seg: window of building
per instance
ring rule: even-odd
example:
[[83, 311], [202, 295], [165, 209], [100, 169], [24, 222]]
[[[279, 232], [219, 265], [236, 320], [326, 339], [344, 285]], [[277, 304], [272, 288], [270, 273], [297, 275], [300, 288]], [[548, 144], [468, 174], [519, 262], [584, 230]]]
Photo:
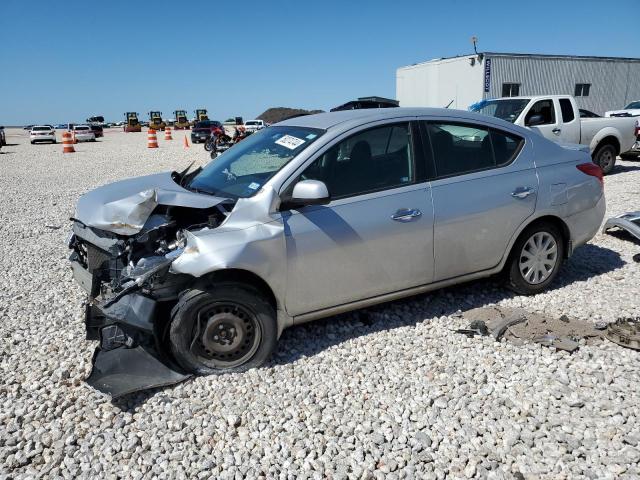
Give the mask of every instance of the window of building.
[[566, 98], [559, 99], [561, 109], [562, 119], [564, 123], [568, 123], [574, 120], [575, 117], [573, 105], [572, 105], [570, 100]]
[[358, 133], [332, 147], [309, 166], [301, 176], [301, 180], [311, 179], [325, 182], [332, 200], [382, 190], [404, 186], [413, 183], [415, 179], [410, 125], [405, 123], [375, 128]]
[[575, 88], [574, 96], [576, 97], [580, 97], [581, 96], [585, 97], [589, 96], [589, 95], [591, 84], [585, 83], [576, 83]]
[[516, 83], [503, 83], [502, 88], [502, 96], [505, 97], [512, 97], [519, 96], [519, 94], [520, 84]]
[[478, 125], [441, 123], [427, 123], [426, 127], [433, 151], [436, 169], [436, 175], [439, 177], [457, 175], [503, 166], [510, 163], [518, 153], [523, 142], [523, 138], [505, 132]]

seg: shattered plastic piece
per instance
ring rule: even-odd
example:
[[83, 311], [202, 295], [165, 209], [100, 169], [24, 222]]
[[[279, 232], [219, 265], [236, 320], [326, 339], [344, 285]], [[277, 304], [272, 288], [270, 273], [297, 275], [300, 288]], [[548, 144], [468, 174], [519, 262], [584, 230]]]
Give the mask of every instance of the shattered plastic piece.
[[607, 331], [605, 335], [607, 339], [621, 346], [637, 350], [640, 350], [640, 321], [635, 319], [627, 318], [619, 319], [615, 322], [608, 325]]
[[467, 329], [459, 329], [455, 330], [455, 333], [463, 334], [469, 337], [473, 337], [476, 335], [486, 336], [489, 332], [487, 326], [484, 321], [480, 320], [473, 320]]
[[492, 332], [493, 337], [496, 341], [500, 340], [500, 339], [509, 326], [524, 322], [526, 319], [523, 315], [517, 314], [514, 316], [509, 316], [504, 319], [497, 324], [494, 328]]
[[181, 373], [178, 369], [163, 362], [150, 349], [140, 346], [133, 348], [122, 347], [107, 351], [98, 348], [94, 355], [93, 368], [90, 375], [86, 380], [89, 385], [102, 392], [110, 395], [114, 399], [136, 391], [176, 384], [187, 379], [192, 375]]
[[594, 328], [595, 328], [598, 330], [604, 330], [608, 327], [608, 323], [604, 321], [599, 321], [594, 324]]
[[560, 337], [550, 334], [548, 334], [543, 336], [535, 338], [533, 341], [547, 347], [553, 347], [559, 350], [563, 350], [571, 353], [579, 348], [579, 343], [567, 337]]
[[613, 228], [620, 228], [625, 230], [635, 237], [640, 240], [640, 211], [635, 211], [622, 214], [618, 216], [609, 218], [606, 222], [602, 230], [604, 233]]

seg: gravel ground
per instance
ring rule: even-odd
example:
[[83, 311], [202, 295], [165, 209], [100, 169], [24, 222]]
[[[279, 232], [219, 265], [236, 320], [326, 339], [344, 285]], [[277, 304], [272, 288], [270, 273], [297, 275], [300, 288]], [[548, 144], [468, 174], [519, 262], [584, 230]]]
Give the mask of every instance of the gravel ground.
[[[640, 474], [640, 375], [637, 352], [608, 343], [584, 345], [572, 356], [533, 344], [521, 346], [455, 334], [450, 330], [466, 325], [457, 311], [498, 304], [556, 316], [563, 314], [590, 321], [639, 315], [640, 265], [632, 260], [640, 246], [622, 237], [598, 234], [592, 242], [576, 251], [549, 292], [532, 297], [515, 296], [494, 281], [481, 281], [286, 330], [273, 359], [266, 367], [242, 374], [197, 378], [174, 387], [137, 395], [115, 404], [83, 383], [95, 344], [83, 340], [82, 293], [70, 276], [65, 243], [74, 203], [80, 194], [103, 183], [129, 176], [184, 167], [193, 160], [207, 161], [201, 145], [184, 151], [180, 131], [169, 144], [160, 138], [158, 151], [145, 149], [146, 135], [107, 131], [105, 138], [94, 144], [76, 145], [77, 154], [62, 156], [62, 145], [30, 145], [22, 130], [8, 130], [10, 144], [0, 152], [0, 231], [3, 238], [0, 268], [0, 477], [131, 478], [460, 478], [638, 478]], [[609, 216], [640, 207], [640, 162], [620, 162], [615, 174], [605, 178]]]

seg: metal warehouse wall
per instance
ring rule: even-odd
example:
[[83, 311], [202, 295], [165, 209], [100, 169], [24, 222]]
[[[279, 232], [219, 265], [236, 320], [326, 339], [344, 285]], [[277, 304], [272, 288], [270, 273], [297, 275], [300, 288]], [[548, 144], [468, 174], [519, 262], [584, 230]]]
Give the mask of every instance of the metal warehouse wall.
[[589, 97], [576, 97], [577, 102], [580, 107], [602, 115], [606, 110], [621, 109], [633, 100], [640, 100], [640, 61], [599, 59], [498, 56], [492, 55], [490, 92], [484, 94], [486, 98], [494, 98], [502, 96], [502, 83], [520, 83], [520, 95], [568, 94], [573, 96], [576, 83], [590, 83], [591, 87]]
[[470, 58], [474, 56], [435, 60], [419, 64], [398, 68], [396, 72], [396, 97], [402, 107], [444, 107], [453, 101], [450, 107], [465, 110], [472, 104], [482, 99], [483, 85], [483, 65], [476, 61], [471, 65]]

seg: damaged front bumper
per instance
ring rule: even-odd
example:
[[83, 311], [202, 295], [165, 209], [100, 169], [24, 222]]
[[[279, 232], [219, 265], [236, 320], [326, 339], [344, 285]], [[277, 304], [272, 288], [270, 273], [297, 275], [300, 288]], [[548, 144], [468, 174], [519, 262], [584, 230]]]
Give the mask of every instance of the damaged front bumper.
[[131, 293], [121, 298], [107, 307], [93, 302], [86, 305], [85, 311], [86, 339], [100, 340], [93, 357], [93, 369], [86, 381], [90, 385], [100, 391], [108, 394], [115, 398], [140, 390], [165, 386], [177, 383], [187, 379], [190, 375], [183, 371], [166, 355], [161, 345], [162, 334], [154, 321], [157, 314], [158, 302], [139, 293]]

